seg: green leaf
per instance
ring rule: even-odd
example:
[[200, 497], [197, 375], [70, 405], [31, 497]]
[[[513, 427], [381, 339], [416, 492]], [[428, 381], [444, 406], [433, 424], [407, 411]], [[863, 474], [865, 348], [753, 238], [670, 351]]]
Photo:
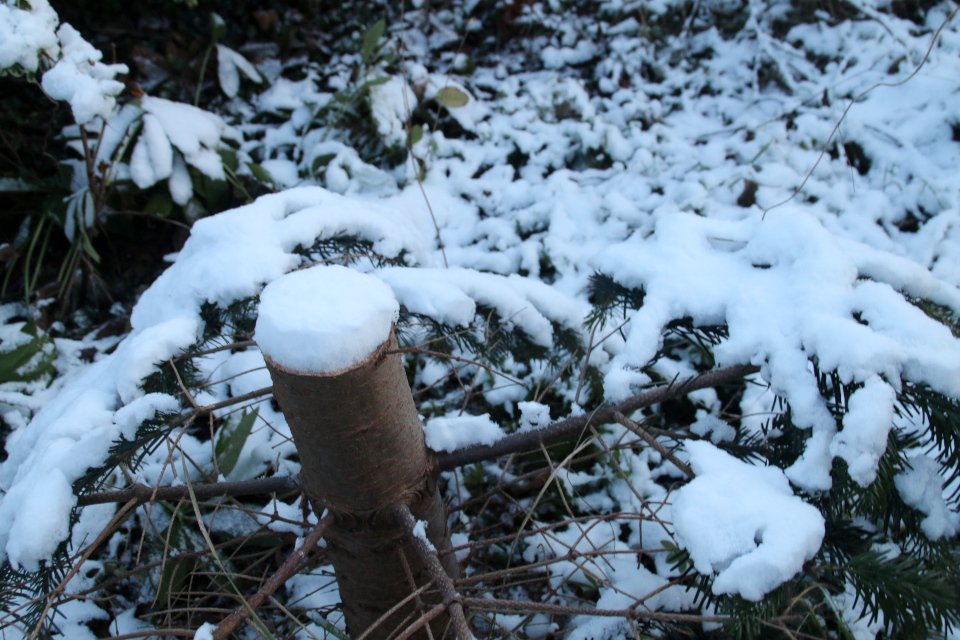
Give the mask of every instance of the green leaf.
[[418, 124], [412, 127], [410, 134], [410, 140], [409, 144], [412, 146], [418, 143], [422, 139], [423, 135], [423, 129], [422, 125]]
[[220, 147], [217, 151], [221, 158], [222, 163], [229, 171], [234, 172], [238, 169], [239, 163], [237, 155], [235, 150], [228, 147]]
[[100, 264], [100, 257], [98, 253], [94, 248], [87, 234], [83, 232], [82, 237], [82, 243], [84, 252], [88, 255], [95, 264]]
[[336, 156], [336, 154], [322, 154], [316, 157], [313, 161], [311, 166], [311, 170], [312, 174], [316, 175], [321, 168], [327, 166]]
[[372, 87], [378, 86], [384, 84], [390, 80], [390, 76], [381, 76], [376, 78], [369, 80], [365, 82], [361, 85], [360, 90], [362, 92]]
[[29, 382], [37, 380], [46, 374], [55, 374], [53, 363], [56, 357], [56, 350], [51, 339], [36, 327], [32, 321], [24, 324], [21, 329], [22, 333], [32, 336], [31, 340], [8, 351], [0, 352], [0, 382]]
[[157, 190], [144, 207], [144, 212], [162, 217], [167, 217], [173, 212], [173, 201], [167, 189]]
[[229, 475], [235, 467], [239, 459], [240, 454], [258, 416], [258, 410], [243, 414], [238, 422], [232, 427], [228, 424], [221, 429], [215, 449], [220, 473], [224, 476]]
[[250, 162], [247, 165], [256, 179], [261, 182], [272, 187], [275, 184], [272, 177], [268, 171], [259, 164]]
[[211, 12], [210, 16], [211, 28], [211, 37], [214, 42], [216, 42], [226, 35], [227, 27], [225, 20], [221, 16], [214, 12]]
[[196, 566], [197, 562], [196, 558], [186, 558], [182, 559], [175, 557], [168, 559], [164, 567], [157, 593], [157, 602], [162, 603], [166, 606], [170, 607], [170, 598], [179, 595], [185, 588], [187, 579]]
[[456, 108], [465, 106], [469, 101], [469, 97], [465, 92], [455, 87], [445, 87], [437, 91], [436, 98], [439, 103], [449, 108]]
[[333, 100], [339, 103], [343, 104], [347, 104], [351, 102], [355, 99], [355, 95], [353, 92], [346, 89], [342, 89], [334, 93]]
[[379, 20], [366, 30], [363, 35], [362, 56], [363, 63], [367, 63], [376, 52], [378, 43], [384, 34], [385, 30], [385, 20]]
[[340, 640], [350, 640], [346, 633], [339, 629], [322, 617], [317, 617], [313, 620], [329, 634]]

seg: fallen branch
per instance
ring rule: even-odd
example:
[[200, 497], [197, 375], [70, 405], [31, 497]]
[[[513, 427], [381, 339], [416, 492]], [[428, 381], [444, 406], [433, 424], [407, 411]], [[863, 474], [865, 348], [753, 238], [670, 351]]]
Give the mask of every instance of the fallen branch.
[[463, 604], [476, 611], [496, 611], [514, 613], [542, 613], [550, 615], [577, 615], [607, 617], [620, 617], [628, 619], [640, 619], [679, 622], [723, 622], [729, 619], [724, 616], [709, 616], [649, 611], [641, 611], [630, 609], [604, 609], [579, 606], [570, 606], [526, 601], [480, 598], [462, 598]]
[[738, 365], [724, 369], [716, 370], [672, 384], [650, 390], [617, 403], [605, 403], [592, 412], [567, 418], [542, 429], [523, 432], [504, 437], [492, 445], [477, 445], [457, 450], [451, 453], [438, 456], [438, 465], [441, 470], [451, 470], [458, 467], [535, 449], [583, 432], [590, 425], [601, 425], [616, 421], [615, 414], [627, 415], [639, 409], [684, 395], [693, 391], [734, 381], [759, 371], [760, 367], [753, 365]]
[[[548, 445], [586, 430], [589, 426], [619, 422], [618, 415], [623, 416], [645, 407], [678, 397], [697, 390], [731, 382], [760, 371], [756, 365], [737, 365], [724, 369], [720, 369], [638, 394], [618, 403], [605, 403], [591, 413], [564, 419], [542, 429], [514, 434], [503, 438], [492, 445], [480, 445], [468, 447], [437, 456], [437, 465], [442, 470], [452, 470], [458, 467], [535, 449], [541, 445]], [[199, 500], [227, 496], [245, 496], [300, 490], [299, 479], [292, 476], [276, 477], [234, 482], [193, 485], [194, 492]], [[149, 502], [154, 493], [154, 488], [139, 484], [127, 489], [80, 496], [77, 503], [79, 507], [110, 502], [124, 502], [136, 498], [140, 504]], [[179, 500], [189, 496], [186, 486], [166, 486], [156, 489], [156, 500]], [[234, 403], [240, 399], [247, 399], [272, 392], [272, 386], [224, 402]], [[207, 413], [225, 404], [219, 403], [198, 409]]]
[[[293, 476], [275, 476], [269, 478], [252, 480], [193, 485], [194, 494], [199, 499], [207, 500], [216, 497], [258, 495], [300, 490], [299, 480]], [[186, 485], [172, 486], [164, 486], [157, 488], [138, 483], [126, 489], [78, 496], [77, 507], [114, 502], [124, 502], [135, 499], [139, 505], [153, 500], [164, 501], [174, 501], [187, 498], [189, 494]]]

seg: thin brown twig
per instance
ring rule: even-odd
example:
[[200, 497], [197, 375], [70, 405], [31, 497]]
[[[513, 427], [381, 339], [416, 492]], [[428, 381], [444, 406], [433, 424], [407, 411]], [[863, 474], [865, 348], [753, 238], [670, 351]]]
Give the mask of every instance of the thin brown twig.
[[465, 606], [478, 611], [491, 611], [530, 612], [569, 616], [576, 615], [606, 617], [620, 617], [628, 619], [643, 619], [680, 622], [724, 622], [730, 618], [723, 616], [706, 616], [664, 612], [642, 611], [627, 609], [604, 609], [579, 606], [571, 606], [537, 602], [497, 599], [463, 597], [462, 601]]
[[444, 612], [447, 607], [443, 604], [439, 604], [428, 610], [416, 621], [395, 638], [394, 640], [406, 640], [419, 630]]
[[409, 508], [405, 503], [396, 507], [393, 512], [394, 519], [403, 529], [409, 541], [423, 563], [431, 579], [438, 587], [444, 604], [450, 615], [456, 635], [459, 640], [473, 640], [473, 636], [467, 624], [460, 596], [457, 592], [452, 580], [446, 573], [440, 561], [435, 548], [428, 544], [425, 538], [416, 535], [414, 528], [416, 521]]
[[175, 426], [192, 418], [204, 417], [217, 410], [245, 402], [249, 400], [259, 398], [273, 393], [273, 385], [252, 391], [242, 395], [233, 397], [214, 404], [197, 407], [193, 412], [184, 415], [171, 426]]
[[109, 210], [101, 213], [101, 215], [108, 216], [121, 216], [143, 217], [151, 219], [176, 226], [190, 231], [192, 227], [177, 220], [145, 212], [121, 210]]
[[424, 355], [428, 355], [444, 359], [455, 360], [480, 367], [517, 385], [524, 386], [523, 383], [478, 361], [440, 352], [436, 352], [412, 347], [402, 348], [390, 351], [387, 351], [385, 355], [410, 353], [414, 353]]
[[[427, 583], [415, 589], [383, 614], [358, 636], [354, 640], [365, 640], [376, 628], [404, 606], [411, 600], [417, 598], [427, 589], [433, 585], [433, 581], [428, 581]], [[443, 605], [440, 605], [442, 611]]]
[[693, 479], [694, 474], [691, 468], [665, 447], [653, 436], [647, 433], [645, 429], [619, 412], [615, 412], [613, 416], [614, 421], [628, 429], [646, 442], [664, 458], [668, 460], [690, 479]]
[[173, 636], [193, 638], [196, 634], [196, 630], [182, 629], [155, 629], [151, 630], [144, 630], [110, 637], [106, 640], [132, 640], [138, 638], [165, 636]]
[[253, 346], [257, 346], [255, 341], [251, 340], [246, 340], [222, 345], [192, 353], [188, 353], [172, 358], [176, 361], [208, 355], [226, 350], [243, 349]]
[[[409, 619], [418, 614], [424, 612], [426, 606], [421, 596], [421, 592], [417, 587], [415, 579], [403, 548], [397, 545], [396, 551], [403, 568], [407, 582], [415, 601], [415, 606], [414, 611], [410, 612], [399, 625], [397, 625], [391, 635], [398, 632], [407, 623]], [[432, 628], [428, 625], [425, 629], [427, 640], [435, 640]], [[428, 581], [432, 584], [432, 580]]]
[[322, 519], [317, 525], [306, 537], [301, 546], [292, 552], [281, 566], [261, 587], [259, 591], [248, 599], [245, 606], [238, 607], [217, 626], [213, 633], [213, 639], [218, 640], [225, 638], [240, 624], [246, 620], [282, 585], [299, 570], [300, 566], [307, 556], [319, 542], [334, 519], [332, 514]]

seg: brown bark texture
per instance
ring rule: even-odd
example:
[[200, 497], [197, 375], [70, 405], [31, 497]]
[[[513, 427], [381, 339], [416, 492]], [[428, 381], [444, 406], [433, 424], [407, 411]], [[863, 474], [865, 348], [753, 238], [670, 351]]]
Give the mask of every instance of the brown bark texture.
[[[351, 368], [326, 375], [288, 370], [264, 356], [274, 383], [274, 394], [290, 427], [302, 465], [300, 477], [302, 490], [319, 516], [327, 508], [336, 518], [326, 535], [328, 557], [335, 568], [348, 633], [356, 638], [396, 605], [429, 580], [425, 567], [391, 514], [397, 505], [405, 502], [416, 519], [426, 521], [427, 537], [440, 552], [451, 547], [444, 508], [437, 492], [438, 469], [427, 447], [400, 355], [396, 354], [396, 340], [392, 333], [366, 360]], [[373, 640], [384, 638], [415, 621], [421, 611], [441, 601], [433, 588], [410, 600], [364, 637]], [[445, 613], [430, 622], [435, 638], [441, 637], [450, 620]], [[459, 572], [454, 554], [445, 554], [443, 559], [445, 572], [455, 579]], [[427, 638], [426, 628], [414, 637]]]

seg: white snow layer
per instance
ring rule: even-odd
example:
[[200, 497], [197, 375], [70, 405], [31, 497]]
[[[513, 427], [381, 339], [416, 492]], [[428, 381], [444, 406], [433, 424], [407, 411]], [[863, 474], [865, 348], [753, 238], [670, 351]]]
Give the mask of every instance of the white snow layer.
[[478, 416], [468, 415], [432, 418], [424, 426], [426, 443], [429, 448], [438, 452], [446, 451], [451, 452], [458, 449], [474, 445], [489, 445], [493, 444], [505, 435], [501, 428], [491, 420], [489, 414], [483, 414]]
[[[802, 458], [786, 472], [791, 481], [807, 491], [829, 490], [832, 458], [838, 454], [852, 464], [853, 478], [862, 484], [871, 482], [891, 424], [895, 394], [902, 377], [954, 397], [960, 396], [960, 343], [946, 327], [909, 302], [902, 293], [928, 297], [960, 314], [960, 291], [906, 260], [882, 259], [877, 251], [851, 241], [840, 241], [814, 217], [799, 208], [786, 208], [734, 222], [680, 213], [659, 219], [650, 238], [635, 236], [600, 253], [592, 264], [628, 287], [644, 288], [644, 306], [630, 316], [624, 348], [613, 360], [604, 382], [608, 398], [625, 398], [647, 377], [636, 369], [648, 363], [658, 351], [665, 326], [674, 320], [689, 316], [697, 324], [728, 324], [729, 336], [714, 349], [720, 366], [749, 363], [761, 365], [763, 376], [790, 405], [795, 426], [814, 430]], [[844, 382], [865, 382], [868, 386], [854, 395], [840, 435], [819, 391], [809, 359], [816, 358], [822, 371], [836, 370]]]
[[908, 458], [909, 468], [895, 476], [895, 486], [906, 504], [917, 509], [927, 516], [921, 523], [924, 533], [929, 539], [934, 540], [955, 535], [960, 531], [960, 514], [950, 509], [945, 501], [939, 467], [935, 460], [921, 454]]
[[285, 275], [268, 284], [261, 294], [255, 337], [262, 352], [282, 367], [295, 371], [326, 374], [348, 369], [367, 359], [375, 349], [388, 339], [399, 312], [399, 305], [390, 287], [376, 278], [342, 266], [317, 266]]
[[[292, 250], [317, 238], [350, 232], [374, 243], [375, 251], [426, 267], [375, 271], [409, 309], [450, 324], [467, 324], [478, 303], [492, 307], [544, 343], [550, 322], [582, 318], [586, 281], [595, 268], [646, 292], [646, 303], [597, 355], [615, 357], [611, 367], [601, 360], [608, 397], [622, 397], [646, 380], [639, 371], [657, 350], [664, 325], [687, 315], [699, 323], [728, 323], [730, 336], [716, 352], [720, 363], [756, 362], [775, 391], [789, 401], [795, 424], [814, 430], [805, 454], [785, 475], [803, 490], [826, 490], [833, 457], [844, 458], [856, 482], [869, 483], [890, 427], [892, 396], [905, 378], [958, 397], [958, 341], [904, 297], [924, 298], [959, 312], [960, 224], [956, 195], [958, 160], [949, 125], [955, 119], [959, 39], [951, 25], [908, 89], [878, 89], [853, 106], [844, 122], [843, 137], [862, 145], [875, 167], [861, 176], [849, 166], [843, 143], [804, 180], [846, 104], [836, 96], [855, 95], [878, 80], [903, 80], [927, 49], [930, 33], [889, 17], [890, 33], [875, 20], [799, 25], [774, 48], [766, 30], [777, 11], [768, 11], [734, 39], [724, 39], [715, 28], [671, 38], [658, 51], [629, 19], [611, 28], [611, 41], [578, 42], [576, 29], [601, 27], [597, 16], [551, 15], [563, 28], [543, 37], [548, 67], [585, 61], [579, 70], [519, 71], [505, 63], [452, 81], [412, 64], [408, 83], [430, 100], [444, 86], [462, 90], [469, 102], [449, 113], [478, 139], [450, 139], [429, 130], [413, 150], [425, 163], [422, 187], [368, 164], [352, 149], [311, 125], [313, 114], [331, 99], [313, 69], [297, 83], [278, 76], [252, 107], [291, 117], [284, 125], [246, 123], [244, 149], [263, 156], [278, 184], [312, 179], [315, 159], [332, 154], [321, 181], [347, 199], [316, 188], [295, 189], [198, 223], [177, 262], [146, 292], [134, 312], [133, 332], [112, 355], [92, 366], [6, 442], [10, 457], [0, 467], [0, 543], [11, 559], [28, 567], [50, 554], [69, 514], [69, 484], [152, 407], [169, 411], [176, 399], [143, 397], [137, 383], [153, 366], [197, 339], [199, 306], [251, 295], [302, 261]], [[680, 493], [690, 507], [719, 479], [737, 489], [715, 498], [744, 516], [725, 538], [712, 542], [686, 539], [726, 589], [757, 595], [794, 574], [818, 543], [817, 519], [791, 491], [784, 474], [727, 459], [704, 443], [690, 443], [696, 479]], [[142, 109], [127, 104], [102, 129], [98, 161], [111, 158], [130, 126], [145, 117], [130, 173], [137, 185], [168, 179], [176, 203], [193, 197], [188, 163], [214, 178], [213, 155], [224, 129], [212, 119], [150, 97]], [[30, 12], [0, 2], [0, 68], [15, 64], [34, 70], [41, 52], [58, 59], [57, 19], [45, 0], [32, 0]], [[896, 481], [902, 499], [925, 514], [924, 530], [932, 539], [956, 533], [960, 523], [945, 502], [937, 462], [918, 455]], [[822, 401], [810, 365], [814, 358], [822, 371], [837, 369], [844, 381], [862, 383], [839, 430]], [[478, 427], [436, 429], [435, 449], [447, 450], [499, 438], [499, 427], [483, 417], [440, 418]], [[601, 590], [601, 605], [656, 589], [666, 576], [619, 568]], [[381, 133], [400, 142], [407, 109], [384, 101], [376, 110]], [[21, 513], [21, 505], [56, 498], [39, 535]], [[790, 92], [757, 86], [757, 64], [778, 66]], [[595, 542], [598, 524], [587, 537], [571, 526], [569, 546], [590, 550], [617, 543], [616, 534]], [[432, 242], [434, 213], [453, 270], [436, 270]], [[599, 151], [614, 161], [610, 169], [574, 168], [567, 160]], [[647, 602], [650, 607], [684, 608], [676, 589], [669, 588]], [[695, 423], [698, 431], [722, 442], [724, 427], [707, 416]], [[609, 627], [595, 617], [574, 631], [575, 637], [601, 636]], [[797, 199], [761, 218], [758, 211], [786, 198], [802, 180], [806, 184]], [[745, 207], [736, 201], [747, 179], [757, 183], [756, 203]], [[681, 53], [662, 82], [651, 83], [645, 67], [657, 70]], [[396, 78], [375, 93], [404, 97], [406, 83]], [[650, 479], [646, 461], [632, 466], [632, 480]], [[747, 390], [746, 399], [769, 406], [770, 393]], [[251, 357], [231, 357], [225, 370], [248, 368]], [[824, 71], [804, 57], [812, 53], [832, 58]], [[755, 567], [762, 580], [750, 588], [743, 567]], [[514, 150], [528, 157], [524, 167], [506, 164]], [[917, 232], [901, 230], [899, 224], [916, 213]], [[733, 519], [710, 509], [703, 512], [724, 526]], [[373, 204], [357, 194], [384, 196], [389, 206]], [[533, 280], [551, 267], [551, 288]], [[663, 0], [648, 5], [657, 13], [677, 3]], [[785, 514], [805, 526], [785, 532]], [[617, 499], [628, 505], [631, 493], [623, 489]], [[535, 407], [520, 410], [534, 423]]]
[[740, 461], [705, 441], [690, 441], [684, 445], [696, 478], [678, 490], [673, 502], [672, 513], [678, 542], [687, 549], [698, 572], [705, 574], [717, 573], [712, 590], [717, 594], [738, 594], [748, 600], [756, 601], [800, 571], [804, 562], [814, 556], [819, 549], [825, 532], [823, 517], [817, 509], [795, 496], [786, 477], [781, 470], [773, 467], [759, 467]]

